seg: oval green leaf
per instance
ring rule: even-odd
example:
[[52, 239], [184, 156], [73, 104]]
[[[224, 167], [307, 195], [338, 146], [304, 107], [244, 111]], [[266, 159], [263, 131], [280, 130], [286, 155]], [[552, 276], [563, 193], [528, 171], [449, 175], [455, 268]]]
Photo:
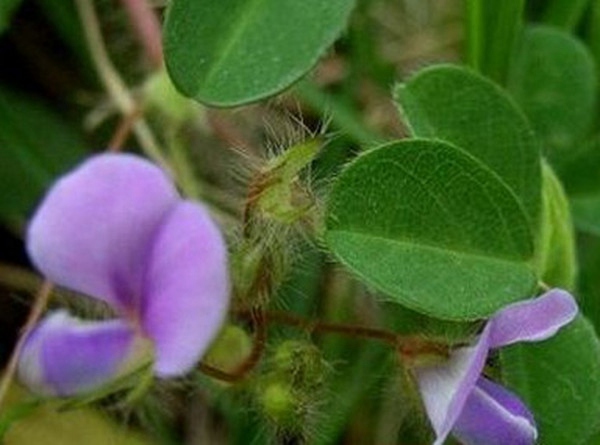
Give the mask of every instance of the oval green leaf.
[[462, 148], [488, 166], [511, 188], [522, 202], [532, 222], [532, 227], [537, 227], [541, 196], [540, 162], [539, 147], [528, 122], [506, 93], [493, 83], [478, 75], [463, 68], [442, 65], [424, 69], [404, 84], [398, 86], [394, 92], [401, 112], [413, 135], [417, 137], [438, 138], [452, 143]]
[[557, 165], [572, 157], [578, 146], [591, 130], [595, 117], [596, 88], [597, 82], [593, 57], [583, 43], [567, 33], [553, 28], [539, 26], [529, 28], [524, 34], [511, 69], [509, 79], [509, 89], [525, 112], [543, 143], [543, 150], [553, 165]]
[[504, 382], [519, 395], [533, 412], [540, 434], [538, 443], [546, 445], [576, 445], [586, 443], [588, 438], [600, 428], [600, 344], [592, 326], [584, 317], [580, 316], [568, 326], [564, 328], [554, 337], [541, 343], [516, 345], [502, 350], [500, 354]]
[[219, 106], [234, 106], [249, 103], [278, 93], [296, 81], [311, 68], [344, 28], [356, 0], [223, 0], [219, 1], [173, 0], [168, 9], [165, 23], [164, 36], [166, 65], [176, 87], [185, 95], [207, 104]]
[[406, 140], [385, 145], [359, 157], [342, 172], [329, 197], [326, 225], [326, 242], [337, 257], [368, 283], [389, 296], [391, 300], [423, 313], [443, 319], [470, 320], [488, 316], [506, 304], [530, 296], [536, 283], [533, 267], [533, 241], [525, 212], [513, 193], [489, 168], [461, 149], [440, 141], [420, 140]]

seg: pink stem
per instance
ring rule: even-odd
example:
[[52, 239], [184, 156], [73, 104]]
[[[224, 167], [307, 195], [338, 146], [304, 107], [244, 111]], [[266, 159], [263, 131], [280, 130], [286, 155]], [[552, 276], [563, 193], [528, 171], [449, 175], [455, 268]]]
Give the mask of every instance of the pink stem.
[[147, 57], [153, 67], [158, 68], [162, 66], [163, 57], [162, 50], [162, 41], [161, 26], [157, 16], [146, 0], [121, 0], [128, 14], [130, 20], [140, 42], [143, 46]]

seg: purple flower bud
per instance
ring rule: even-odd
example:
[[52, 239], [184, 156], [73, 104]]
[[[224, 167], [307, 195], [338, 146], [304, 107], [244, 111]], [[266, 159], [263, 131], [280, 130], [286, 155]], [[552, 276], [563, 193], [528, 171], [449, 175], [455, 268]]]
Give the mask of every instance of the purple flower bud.
[[455, 349], [448, 361], [430, 366], [416, 367], [414, 372], [426, 411], [436, 435], [435, 445], [442, 445], [451, 431], [464, 445], [499, 445], [503, 444], [532, 445], [538, 436], [533, 417], [527, 408], [514, 394], [481, 376], [490, 349], [524, 341], [540, 341], [548, 338], [574, 319], [578, 311], [577, 305], [573, 297], [565, 291], [554, 289], [538, 298], [509, 305], [497, 313], [489, 320], [475, 345]]
[[49, 280], [108, 303], [120, 318], [116, 320], [84, 323], [62, 313], [48, 315], [28, 337], [20, 360], [19, 377], [25, 384], [46, 394], [69, 395], [94, 389], [114, 379], [136, 353], [137, 345], [150, 341], [154, 348], [154, 373], [161, 377], [177, 376], [188, 372], [199, 360], [218, 331], [225, 317], [229, 301], [229, 284], [226, 247], [220, 231], [202, 205], [180, 198], [169, 178], [159, 168], [137, 156], [124, 154], [103, 154], [92, 158], [57, 182], [50, 190], [30, 223], [26, 243], [31, 260]]

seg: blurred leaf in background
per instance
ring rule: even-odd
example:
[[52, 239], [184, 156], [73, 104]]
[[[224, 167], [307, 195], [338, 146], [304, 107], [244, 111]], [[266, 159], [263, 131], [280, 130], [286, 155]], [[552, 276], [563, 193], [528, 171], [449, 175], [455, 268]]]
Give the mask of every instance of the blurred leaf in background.
[[42, 101], [0, 86], [0, 218], [9, 223], [22, 223], [25, 217], [38, 201], [46, 188], [56, 177], [73, 166], [86, 155], [86, 143], [79, 130], [62, 120], [60, 115], [51, 109]]

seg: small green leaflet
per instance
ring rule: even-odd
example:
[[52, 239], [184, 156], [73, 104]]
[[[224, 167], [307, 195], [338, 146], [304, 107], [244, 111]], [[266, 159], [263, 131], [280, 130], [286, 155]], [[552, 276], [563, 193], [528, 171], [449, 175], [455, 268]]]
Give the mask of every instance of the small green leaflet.
[[533, 268], [533, 238], [525, 211], [512, 192], [494, 172], [463, 150], [447, 143], [429, 140], [406, 140], [388, 144], [361, 155], [345, 169], [337, 180], [329, 197], [325, 238], [329, 247], [340, 260], [368, 283], [387, 295], [391, 300], [428, 315], [444, 319], [471, 320], [488, 316], [507, 303], [531, 296], [537, 283]]
[[466, 69], [448, 65], [429, 67], [396, 88], [395, 96], [403, 116], [414, 137], [438, 138], [452, 143], [468, 152], [490, 168], [511, 188], [528, 213], [533, 228], [537, 228], [541, 201], [540, 157], [538, 143], [525, 117], [505, 92], [488, 80]]

